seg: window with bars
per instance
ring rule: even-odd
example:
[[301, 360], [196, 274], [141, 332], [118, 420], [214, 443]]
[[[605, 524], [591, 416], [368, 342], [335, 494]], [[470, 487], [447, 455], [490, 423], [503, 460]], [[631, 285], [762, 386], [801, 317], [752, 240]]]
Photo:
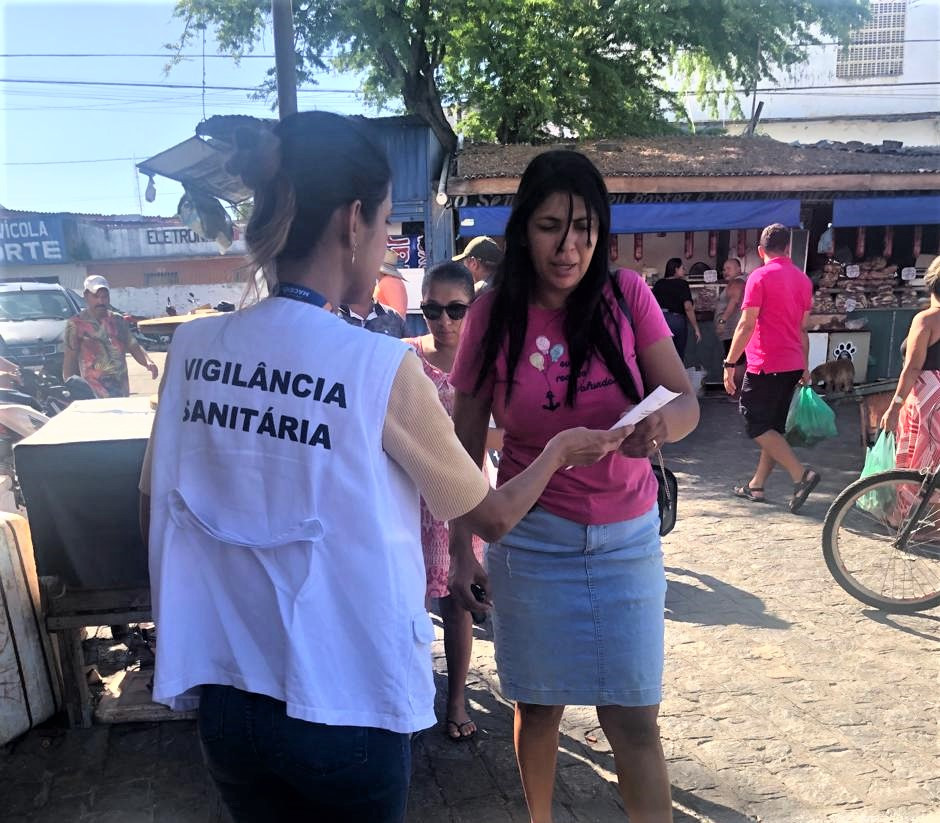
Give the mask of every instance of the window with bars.
[[852, 34], [850, 44], [838, 53], [836, 67], [836, 77], [842, 79], [900, 76], [903, 72], [907, 0], [890, 0], [881, 2], [875, 0], [871, 3], [869, 20], [865, 26]]
[[179, 284], [179, 277], [178, 272], [149, 272], [145, 274], [145, 284], [147, 287], [156, 286], [170, 286]]

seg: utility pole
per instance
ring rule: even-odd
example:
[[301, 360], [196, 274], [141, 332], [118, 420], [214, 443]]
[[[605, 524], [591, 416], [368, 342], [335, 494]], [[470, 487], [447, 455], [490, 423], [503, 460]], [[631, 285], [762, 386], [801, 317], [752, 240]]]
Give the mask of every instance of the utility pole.
[[297, 112], [297, 102], [292, 5], [291, 0], [272, 0], [272, 11], [279, 118], [283, 119], [289, 115]]

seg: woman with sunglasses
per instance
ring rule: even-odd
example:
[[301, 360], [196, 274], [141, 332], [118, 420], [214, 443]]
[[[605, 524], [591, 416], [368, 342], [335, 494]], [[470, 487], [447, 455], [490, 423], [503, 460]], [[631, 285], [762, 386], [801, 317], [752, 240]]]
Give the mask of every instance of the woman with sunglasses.
[[611, 206], [602, 176], [586, 157], [572, 151], [548, 151], [534, 158], [522, 176], [506, 229], [506, 254], [494, 281], [470, 309], [451, 379], [456, 390], [454, 428], [475, 462], [480, 460], [490, 413], [505, 432], [497, 488], [526, 468], [553, 433], [573, 424], [608, 428], [659, 384], [681, 395], [639, 423], [620, 448], [591, 467], [557, 472], [529, 514], [507, 535], [487, 547], [485, 571], [470, 550], [471, 526], [462, 518], [451, 524], [451, 596], [466, 609], [479, 609], [471, 595], [470, 584], [482, 585], [492, 601], [496, 660], [502, 694], [516, 703], [514, 745], [532, 823], [550, 823], [560, 721], [565, 705], [593, 705], [614, 754], [622, 800], [633, 823], [663, 823], [671, 819], [670, 787], [657, 723], [663, 670], [665, 573], [660, 545], [656, 481], [648, 458], [664, 444], [684, 438], [698, 423], [698, 405], [660, 309], [640, 275], [630, 271], [607, 272]]
[[[448, 696], [444, 733], [455, 742], [470, 740], [477, 731], [466, 710], [465, 683], [469, 668], [472, 645], [472, 622], [470, 613], [453, 602], [448, 590], [449, 560], [449, 536], [447, 522], [436, 519], [422, 499], [421, 512], [421, 534], [427, 580], [426, 599], [438, 598], [443, 627], [445, 653], [448, 676]], [[423, 280], [421, 309], [429, 328], [429, 334], [404, 340], [415, 348], [426, 374], [436, 387], [441, 404], [450, 416], [453, 412], [454, 390], [449, 379], [466, 314], [474, 295], [474, 282], [471, 272], [461, 263], [448, 261], [437, 265], [428, 270]], [[477, 560], [482, 563], [483, 541], [474, 535], [473, 551]]]

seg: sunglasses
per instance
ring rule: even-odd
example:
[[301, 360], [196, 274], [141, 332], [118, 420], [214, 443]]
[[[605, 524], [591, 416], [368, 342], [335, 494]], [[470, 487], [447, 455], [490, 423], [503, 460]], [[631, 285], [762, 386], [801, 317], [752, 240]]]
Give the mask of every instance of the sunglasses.
[[450, 319], [456, 321], [464, 318], [469, 308], [468, 304], [457, 302], [452, 302], [444, 306], [435, 302], [421, 303], [420, 308], [426, 319], [433, 321], [439, 320], [445, 311]]

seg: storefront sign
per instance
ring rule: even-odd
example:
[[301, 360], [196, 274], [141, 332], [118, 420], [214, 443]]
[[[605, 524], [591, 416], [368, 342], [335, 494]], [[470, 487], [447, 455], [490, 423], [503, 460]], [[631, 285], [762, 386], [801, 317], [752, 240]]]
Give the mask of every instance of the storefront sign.
[[21, 264], [33, 265], [62, 263], [67, 262], [68, 256], [66, 252], [61, 218], [49, 216], [26, 215], [13, 217], [0, 217], [0, 264], [12, 265]]
[[152, 245], [204, 243], [208, 241], [200, 235], [193, 231], [187, 228], [173, 228], [171, 229], [150, 229], [146, 230], [146, 239], [148, 244]]

